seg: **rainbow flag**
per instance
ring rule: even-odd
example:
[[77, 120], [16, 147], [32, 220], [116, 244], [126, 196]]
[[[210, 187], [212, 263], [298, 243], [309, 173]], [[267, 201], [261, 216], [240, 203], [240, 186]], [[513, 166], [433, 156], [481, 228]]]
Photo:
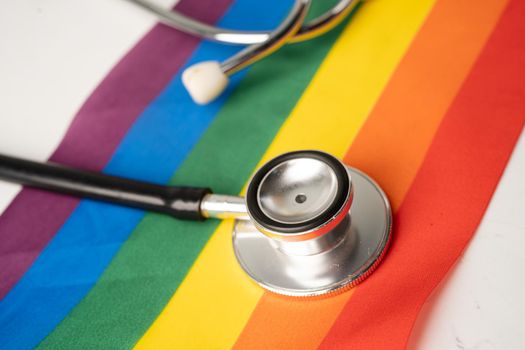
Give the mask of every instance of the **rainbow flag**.
[[[232, 221], [181, 222], [153, 213], [28, 189], [21, 191], [0, 218], [0, 346], [4, 349], [105, 349], [110, 348], [165, 349], [395, 349], [405, 347], [421, 306], [461, 254], [483, 216], [525, 122], [525, 2], [517, 0], [405, 0], [366, 0], [349, 20], [327, 35], [305, 43], [290, 45], [233, 78], [230, 88], [220, 99], [205, 107], [194, 105], [181, 85], [180, 74], [185, 66], [208, 59], [224, 59], [239, 49], [202, 41], [160, 25], [155, 27], [117, 64], [82, 107], [51, 161], [152, 182], [212, 187], [217, 193], [240, 193], [257, 165], [283, 152], [301, 149], [319, 149], [333, 154], [374, 177], [388, 194], [395, 214], [392, 247], [377, 271], [364, 283], [341, 295], [313, 301], [290, 299], [266, 292], [249, 280], [236, 263], [231, 245]], [[177, 7], [180, 11], [226, 27], [266, 29], [275, 27], [290, 7], [290, 1], [183, 0]], [[312, 11], [318, 14], [323, 10], [316, 3]]]

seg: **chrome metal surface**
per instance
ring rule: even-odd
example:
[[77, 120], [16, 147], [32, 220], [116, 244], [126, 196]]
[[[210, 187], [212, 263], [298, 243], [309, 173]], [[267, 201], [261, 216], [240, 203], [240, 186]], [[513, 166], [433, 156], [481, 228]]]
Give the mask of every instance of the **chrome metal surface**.
[[[271, 31], [253, 31], [235, 30], [217, 27], [207, 24], [186, 16], [175, 10], [168, 10], [148, 0], [127, 0], [156, 15], [162, 23], [189, 34], [204, 38], [221, 43], [247, 45], [262, 43], [270, 38]], [[359, 1], [357, 0], [341, 0], [335, 6], [318, 17], [303, 24], [297, 32], [290, 40], [292, 42], [298, 42], [311, 39], [321, 35], [330, 30], [343, 20], [355, 7]]]
[[246, 208], [245, 200], [243, 197], [226, 195], [210, 194], [206, 194], [201, 202], [200, 210], [202, 215], [207, 218], [231, 219], [232, 218], [240, 220], [248, 220], [249, 218]]
[[299, 31], [291, 38], [290, 42], [295, 43], [312, 39], [322, 35], [334, 28], [340, 23], [354, 10], [361, 0], [341, 0], [332, 8], [316, 18], [311, 20], [307, 23], [302, 25]]
[[325, 234], [311, 239], [299, 241], [287, 241], [276, 239], [270, 239], [270, 242], [275, 248], [288, 255], [305, 256], [317, 254], [330, 250], [339, 244], [346, 235], [348, 226], [350, 222], [350, 217], [347, 212], [341, 223]]
[[270, 218], [280, 223], [291, 224], [304, 222], [317, 217], [326, 211], [332, 204], [337, 194], [338, 187], [337, 178], [332, 168], [320, 160], [311, 158], [304, 158], [300, 159], [292, 159], [276, 165], [262, 180], [258, 190], [258, 200], [261, 210]]
[[255, 62], [260, 60], [265, 57], [274, 52], [284, 45], [299, 30], [307, 15], [312, 0], [295, 0], [292, 8], [289, 13], [276, 30], [271, 33], [267, 40], [260, 43], [250, 45], [231, 57], [221, 63], [221, 69], [225, 74], [230, 75]]
[[344, 164], [329, 154], [319, 151], [311, 150], [286, 153], [270, 161], [261, 167], [253, 176], [248, 187], [247, 211], [254, 225], [258, 230], [274, 240], [280, 240], [288, 242], [309, 241], [326, 234], [339, 224], [347, 214], [353, 199], [353, 187], [351, 177]]
[[[293, 245], [288, 242], [279, 242], [262, 234], [251, 221], [236, 221], [233, 234], [233, 245], [236, 256], [241, 266], [256, 283], [273, 292], [291, 296], [316, 296], [343, 290], [359, 283], [370, 274], [380, 261], [386, 250], [390, 238], [392, 221], [390, 205], [386, 196], [376, 183], [366, 175], [356, 169], [348, 168], [353, 183], [354, 197], [351, 207], [344, 219], [330, 232], [315, 240], [303, 241]], [[326, 241], [318, 240], [325, 237]]]

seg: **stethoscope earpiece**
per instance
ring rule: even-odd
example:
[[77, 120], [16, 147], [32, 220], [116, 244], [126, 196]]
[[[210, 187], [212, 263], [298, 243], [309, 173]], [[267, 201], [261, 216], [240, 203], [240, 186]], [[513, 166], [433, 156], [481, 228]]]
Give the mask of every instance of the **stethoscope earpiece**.
[[182, 82], [191, 97], [197, 104], [204, 105], [209, 103], [219, 96], [227, 86], [229, 82], [229, 78], [221, 69], [220, 63], [216, 61], [205, 61], [191, 66], [185, 70], [182, 75]]

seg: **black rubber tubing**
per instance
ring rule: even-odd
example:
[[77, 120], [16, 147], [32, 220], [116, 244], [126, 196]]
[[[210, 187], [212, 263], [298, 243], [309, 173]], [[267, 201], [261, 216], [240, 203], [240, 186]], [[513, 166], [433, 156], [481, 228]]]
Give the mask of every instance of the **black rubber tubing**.
[[201, 220], [205, 219], [201, 213], [200, 208], [203, 197], [212, 191], [207, 188], [166, 186], [77, 169], [53, 163], [42, 163], [8, 156], [0, 154], [0, 179], [28, 186], [82, 198], [89, 198], [161, 213], [167, 214], [179, 219], [192, 220]]

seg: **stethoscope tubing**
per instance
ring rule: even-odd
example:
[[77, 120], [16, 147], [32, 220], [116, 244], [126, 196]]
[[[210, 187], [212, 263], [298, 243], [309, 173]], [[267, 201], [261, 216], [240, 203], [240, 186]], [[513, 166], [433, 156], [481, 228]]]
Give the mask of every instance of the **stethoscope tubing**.
[[81, 198], [89, 198], [169, 215], [178, 219], [191, 220], [202, 220], [208, 217], [202, 212], [201, 207], [204, 198], [211, 194], [211, 190], [207, 188], [176, 186], [166, 186], [114, 176], [70, 167], [53, 163], [42, 163], [13, 157], [0, 154], [0, 179], [27, 186]]

